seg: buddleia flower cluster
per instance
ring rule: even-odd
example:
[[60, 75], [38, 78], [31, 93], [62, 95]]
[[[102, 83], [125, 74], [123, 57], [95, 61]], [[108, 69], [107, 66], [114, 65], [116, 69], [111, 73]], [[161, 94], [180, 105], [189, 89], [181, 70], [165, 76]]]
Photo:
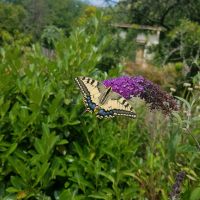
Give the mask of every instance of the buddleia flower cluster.
[[180, 172], [176, 175], [176, 177], [175, 182], [172, 188], [172, 191], [170, 193], [170, 200], [173, 200], [178, 199], [179, 196], [181, 191], [181, 186], [183, 182], [186, 175], [187, 174], [183, 171], [182, 171]]
[[144, 100], [149, 106], [151, 110], [160, 110], [165, 114], [169, 114], [173, 111], [179, 110], [178, 109], [178, 105], [175, 99], [171, 95], [164, 91], [157, 85], [148, 80], [141, 76], [132, 77], [128, 76], [121, 76], [123, 77], [111, 78], [113, 79], [104, 80], [103, 83], [106, 87], [111, 87], [113, 91], [119, 94], [125, 98], [127, 100], [132, 98], [133, 97], [138, 97]]

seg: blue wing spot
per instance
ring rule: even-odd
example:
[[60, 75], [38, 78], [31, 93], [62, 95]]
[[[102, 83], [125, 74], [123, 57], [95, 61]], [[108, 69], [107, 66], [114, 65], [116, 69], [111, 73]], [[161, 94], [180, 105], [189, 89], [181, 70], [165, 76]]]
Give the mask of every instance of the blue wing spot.
[[107, 113], [104, 109], [100, 109], [98, 113], [100, 116], [106, 116], [107, 114]]
[[88, 105], [89, 109], [92, 109], [90, 110], [94, 111], [97, 105], [94, 103], [92, 101], [90, 96], [87, 96], [86, 99], [86, 101]]
[[98, 115], [103, 117], [108, 116], [113, 116], [114, 114], [115, 113], [111, 110], [109, 111], [105, 111], [105, 109], [100, 109], [98, 113]]
[[87, 100], [91, 101], [91, 97], [89, 96], [86, 97]]
[[114, 115], [114, 114], [113, 110], [110, 110], [109, 113], [110, 115]]

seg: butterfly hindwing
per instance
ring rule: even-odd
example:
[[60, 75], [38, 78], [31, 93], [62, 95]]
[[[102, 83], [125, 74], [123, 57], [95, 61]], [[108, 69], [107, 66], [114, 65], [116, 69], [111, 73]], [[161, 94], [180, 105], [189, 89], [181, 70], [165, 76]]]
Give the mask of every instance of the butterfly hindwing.
[[120, 95], [114, 92], [112, 92], [107, 102], [100, 107], [105, 110], [105, 112], [111, 111], [113, 116], [125, 116], [133, 118], [137, 117], [136, 116], [136, 114], [133, 108], [128, 102], [127, 100]]

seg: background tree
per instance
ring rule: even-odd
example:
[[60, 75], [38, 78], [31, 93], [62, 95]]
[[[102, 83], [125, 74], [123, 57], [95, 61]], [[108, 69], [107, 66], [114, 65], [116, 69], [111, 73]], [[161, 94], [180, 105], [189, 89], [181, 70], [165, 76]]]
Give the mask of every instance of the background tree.
[[21, 37], [20, 32], [23, 32], [24, 20], [25, 17], [26, 19], [27, 14], [26, 10], [20, 5], [14, 5], [10, 3], [4, 3], [0, 2], [0, 41], [0, 45], [2, 45], [5, 43], [9, 43], [13, 42], [14, 39]]
[[[180, 19], [187, 18], [193, 21], [200, 22], [200, 1], [193, 0], [189, 1], [185, 0], [160, 0], [156, 1], [152, 0], [120, 0], [116, 5], [114, 10], [116, 15], [115, 14], [116, 18], [122, 22], [135, 23], [147, 25], [156, 25], [165, 27], [166, 29], [170, 29], [177, 25]], [[114, 1], [110, 0], [107, 0], [108, 3]]]
[[18, 30], [22, 31], [23, 27], [24, 18], [25, 18], [27, 13], [23, 7], [19, 5], [14, 5], [10, 3], [1, 3], [0, 1], [0, 29], [3, 30], [10, 32], [8, 33], [13, 33], [14, 30]]
[[6, 0], [1, 3], [2, 10], [7, 10], [3, 7], [8, 7], [8, 5], [13, 9], [11, 16], [7, 17], [5, 12], [4, 13], [5, 17], [0, 19], [2, 20], [6, 19], [3, 24], [12, 27], [9, 29], [15, 30], [16, 28], [14, 22], [4, 23], [15, 14], [16, 16], [19, 12], [20, 7], [26, 14], [26, 16], [20, 16], [20, 18], [14, 16], [13, 19], [18, 20], [20, 25], [23, 29], [23, 32], [27, 33], [32, 34], [34, 39], [38, 41], [43, 30], [46, 26], [53, 25], [64, 30], [65, 34], [69, 35], [71, 31], [75, 21], [82, 15], [82, 11], [86, 4], [79, 0], [59, 0], [55, 1], [49, 0]]
[[47, 4], [46, 5], [45, 0], [28, 0], [26, 3], [26, 8], [29, 14], [26, 19], [26, 28], [33, 33], [33, 35], [39, 38], [40, 34], [41, 34], [42, 30], [48, 22], [47, 19], [48, 12], [49, 12]]

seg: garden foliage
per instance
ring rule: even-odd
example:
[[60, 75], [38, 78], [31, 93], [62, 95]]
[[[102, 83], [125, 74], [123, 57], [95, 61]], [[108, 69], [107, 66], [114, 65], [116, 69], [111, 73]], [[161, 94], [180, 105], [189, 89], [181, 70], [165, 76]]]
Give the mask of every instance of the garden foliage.
[[[160, 113], [148, 112], [147, 107], [142, 107], [137, 110], [138, 118], [134, 120], [120, 118], [111, 120], [98, 120], [93, 114], [83, 114], [84, 110], [81, 96], [74, 82], [74, 78], [80, 75], [90, 76], [101, 81], [106, 75], [98, 71], [95, 67], [101, 59], [104, 50], [109, 44], [109, 37], [105, 36], [98, 37], [99, 26], [97, 18], [92, 18], [90, 29], [80, 28], [75, 29], [68, 38], [63, 36], [55, 43], [54, 56], [48, 57], [43, 54], [42, 47], [38, 44], [26, 48], [18, 44], [9, 45], [0, 49], [0, 172], [0, 197], [5, 200], [12, 199], [58, 199], [62, 200], [71, 199], [77, 200], [82, 199], [126, 200], [135, 199], [139, 200], [148, 199], [153, 200], [162, 199], [167, 200], [174, 182], [176, 173], [182, 170], [186, 171], [187, 175], [182, 190], [182, 199], [197, 200], [200, 194], [199, 185], [199, 153], [192, 139], [183, 134], [182, 124], [171, 118], [167, 118]], [[120, 67], [110, 71], [110, 76], [119, 76]], [[199, 130], [199, 126], [192, 125], [188, 127], [196, 134]], [[196, 122], [200, 111], [195, 110]], [[187, 108], [191, 104], [187, 101], [183, 101]], [[177, 114], [177, 119], [182, 122]]]

